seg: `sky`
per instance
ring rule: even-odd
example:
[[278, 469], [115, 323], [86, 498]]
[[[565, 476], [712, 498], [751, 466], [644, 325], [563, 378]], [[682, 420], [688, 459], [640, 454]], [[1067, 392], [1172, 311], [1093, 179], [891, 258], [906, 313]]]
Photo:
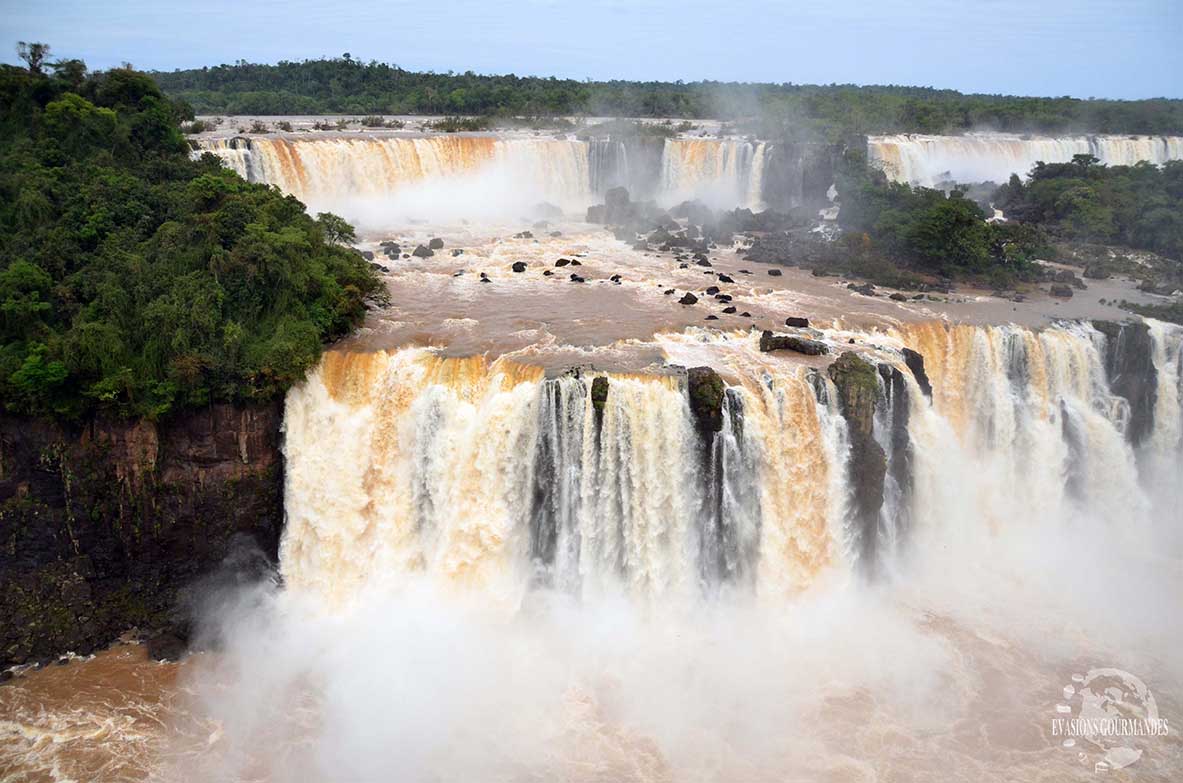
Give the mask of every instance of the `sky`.
[[1183, 97], [1183, 0], [780, 0], [421, 0], [412, 3], [375, 0], [214, 0], [174, 2], [163, 0], [0, 0], [0, 61], [14, 62], [17, 40], [48, 42], [56, 56], [81, 58], [93, 69], [129, 62], [139, 69], [170, 70], [238, 61], [269, 62], [351, 54], [354, 58], [390, 62], [410, 70], [463, 71], [600, 79], [761, 81], [807, 83], [907, 84], [990, 93], [1118, 98]]

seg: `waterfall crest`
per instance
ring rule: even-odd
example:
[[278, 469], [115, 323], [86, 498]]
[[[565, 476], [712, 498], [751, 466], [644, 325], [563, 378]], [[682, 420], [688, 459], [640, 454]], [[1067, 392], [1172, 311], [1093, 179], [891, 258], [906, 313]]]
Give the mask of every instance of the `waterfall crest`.
[[480, 190], [484, 197], [491, 192], [525, 206], [543, 200], [577, 212], [601, 198], [610, 187], [626, 186], [639, 198], [655, 198], [666, 207], [688, 199], [701, 198], [720, 208], [746, 207], [758, 209], [764, 204], [764, 143], [723, 139], [664, 139], [654, 165], [647, 162], [652, 155], [645, 140], [584, 140], [481, 135], [434, 135], [419, 137], [357, 137], [293, 138], [274, 136], [198, 139], [199, 152], [212, 152], [247, 180], [273, 185], [318, 208], [398, 195], [410, 189], [422, 201], [424, 188], [459, 185]]
[[[587, 596], [622, 594], [652, 600], [684, 600], [721, 590], [745, 590], [761, 597], [785, 597], [833, 580], [904, 570], [913, 550], [932, 538], [966, 543], [1001, 534], [1008, 526], [1069, 521], [1080, 515], [1127, 532], [1168, 517], [1156, 498], [1177, 481], [1183, 440], [1180, 410], [1182, 329], [1152, 322], [1147, 345], [1157, 391], [1145, 442], [1131, 443], [1132, 407], [1105, 369], [1118, 341], [1090, 324], [1068, 323], [1037, 331], [1012, 326], [912, 325], [878, 337], [879, 349], [844, 356], [827, 371], [789, 363], [720, 361], [727, 381], [705, 421], [694, 374], [628, 375], [583, 371], [547, 378], [540, 369], [503, 360], [440, 358], [421, 348], [369, 353], [333, 351], [287, 400], [287, 527], [280, 551], [286, 583], [344, 600], [368, 580], [424, 575], [460, 589], [477, 589], [513, 606], [536, 586]], [[748, 338], [730, 337], [729, 349], [739, 355], [756, 349]]]
[[1123, 136], [1107, 135], [1047, 137], [994, 133], [973, 133], [960, 136], [942, 136], [913, 134], [868, 137], [868, 157], [879, 164], [888, 177], [896, 181], [931, 187], [950, 180], [963, 183], [1004, 182], [1014, 173], [1024, 178], [1036, 162], [1055, 163], [1069, 162], [1076, 154], [1091, 154], [1107, 165], [1132, 165], [1143, 160], [1158, 165], [1168, 161], [1183, 159], [1183, 136]]

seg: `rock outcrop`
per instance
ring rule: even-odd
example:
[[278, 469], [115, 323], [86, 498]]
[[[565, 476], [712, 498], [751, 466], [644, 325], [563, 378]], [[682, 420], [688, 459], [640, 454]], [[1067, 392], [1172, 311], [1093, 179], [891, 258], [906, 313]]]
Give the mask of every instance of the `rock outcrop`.
[[1111, 391], [1128, 401], [1130, 414], [1125, 433], [1131, 445], [1138, 446], [1153, 432], [1158, 393], [1157, 371], [1153, 362], [1154, 345], [1147, 323], [1139, 321], [1119, 324], [1105, 321], [1095, 321], [1093, 326], [1105, 335], [1104, 363]]
[[879, 517], [883, 503], [887, 462], [886, 453], [874, 436], [875, 411], [880, 397], [879, 374], [876, 367], [853, 352], [848, 351], [842, 354], [827, 370], [837, 390], [839, 407], [846, 423], [850, 447], [848, 465], [849, 481], [852, 488], [851, 519], [860, 561], [869, 570], [873, 570], [878, 551]]
[[224, 404], [178, 415], [163, 423], [95, 420], [78, 427], [0, 415], [0, 665], [41, 660], [70, 650], [83, 655], [110, 642], [132, 626], [151, 636], [185, 638], [185, 618], [177, 604], [193, 581], [214, 569], [240, 544], [265, 561], [275, 559], [283, 520], [281, 435], [282, 403], [239, 407]]
[[760, 338], [759, 347], [762, 352], [769, 352], [779, 350], [788, 350], [807, 355], [823, 355], [829, 352], [828, 346], [822, 342], [790, 335], [779, 335], [769, 331], [764, 331]]
[[691, 411], [700, 431], [704, 433], [716, 433], [722, 430], [723, 422], [722, 408], [726, 387], [722, 379], [714, 369], [705, 366], [689, 368], [687, 375], [688, 383], [687, 387]]
[[598, 431], [602, 422], [604, 410], [606, 405], [609, 391], [609, 380], [607, 376], [602, 375], [594, 377], [591, 387], [591, 400], [596, 421]]
[[912, 373], [922, 392], [930, 399], [932, 398], [932, 388], [930, 380], [927, 374], [923, 355], [914, 350], [905, 347], [901, 350], [905, 361], [905, 364]]

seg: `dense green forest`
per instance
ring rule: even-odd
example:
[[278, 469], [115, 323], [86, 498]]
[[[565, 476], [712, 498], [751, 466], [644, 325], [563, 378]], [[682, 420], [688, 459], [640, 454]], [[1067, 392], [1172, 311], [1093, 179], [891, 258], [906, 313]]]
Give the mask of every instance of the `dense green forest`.
[[848, 151], [836, 171], [836, 186], [841, 206], [839, 221], [846, 234], [847, 251], [867, 268], [878, 262], [951, 278], [979, 278], [997, 287], [1010, 287], [1021, 280], [1032, 279], [1037, 269], [1032, 260], [1052, 257], [1045, 229], [1036, 222], [986, 223], [983, 207], [957, 190], [948, 192], [889, 181], [881, 171], [867, 165], [863, 152]]
[[125, 68], [89, 75], [80, 60], [47, 61], [46, 47], [21, 45], [28, 68], [0, 65], [0, 402], [7, 411], [75, 417], [94, 412], [160, 417], [178, 408], [223, 400], [260, 400], [280, 394], [317, 360], [323, 341], [346, 332], [363, 318], [366, 300], [381, 286], [359, 254], [342, 245], [353, 230], [335, 215], [309, 216], [300, 202], [261, 185], [248, 184], [209, 156], [192, 161], [178, 123], [192, 116], [185, 104], [167, 99], [150, 76]]
[[767, 135], [835, 140], [851, 134], [906, 132], [948, 133], [976, 129], [1043, 132], [1183, 133], [1183, 100], [1124, 101], [977, 95], [921, 87], [682, 82], [585, 81], [508, 75], [446, 74], [415, 72], [379, 62], [364, 63], [345, 54], [342, 58], [261, 64], [244, 63], [153, 74], [163, 89], [173, 97], [183, 99], [202, 114], [419, 114], [533, 116], [573, 115], [742, 119], [752, 120], [751, 130]]
[[1121, 245], [1148, 250], [1176, 260], [1183, 260], [1183, 161], [1171, 161], [1160, 167], [1144, 162], [1131, 166], [1106, 166], [1090, 155], [1076, 155], [1071, 163], [1036, 164], [1025, 183], [1015, 175], [996, 192], [993, 201], [1013, 220], [1041, 225], [1057, 237], [1079, 241]]
[[[1155, 269], [1126, 265], [1119, 270], [1171, 289], [1183, 273], [1183, 161], [1172, 161], [1160, 167], [1145, 162], [1132, 166], [1106, 166], [1090, 155], [1077, 155], [1071, 163], [1035, 165], [1026, 180], [1014, 175], [988, 199], [1007, 214], [1006, 222], [986, 222], [983, 206], [957, 189], [947, 192], [889, 181], [881, 172], [867, 166], [863, 154], [848, 150], [836, 171], [836, 185], [842, 206], [839, 214], [845, 263], [853, 272], [891, 284], [907, 285], [911, 273], [980, 281], [997, 288], [1010, 288], [1020, 282], [1038, 280], [1047, 273], [1034, 259], [1056, 259], [1058, 242], [1150, 250], [1166, 259]], [[1134, 309], [1157, 317], [1179, 320], [1178, 304], [1166, 307]]]

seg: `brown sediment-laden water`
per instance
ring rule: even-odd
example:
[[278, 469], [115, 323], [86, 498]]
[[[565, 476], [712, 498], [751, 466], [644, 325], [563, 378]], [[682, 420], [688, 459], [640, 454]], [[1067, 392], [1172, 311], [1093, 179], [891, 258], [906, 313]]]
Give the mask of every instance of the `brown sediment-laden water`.
[[[358, 334], [334, 346], [285, 400], [285, 524], [275, 579], [219, 596], [197, 619], [199, 650], [180, 663], [152, 662], [137, 644], [18, 673], [0, 687], [0, 779], [18, 781], [553, 781], [926, 781], [1095, 780], [1098, 769], [1124, 780], [1179, 780], [1183, 758], [1176, 720], [1183, 702], [1179, 616], [1183, 569], [1179, 511], [1183, 444], [1183, 329], [1151, 320], [1117, 324], [1123, 313], [1099, 301], [1135, 297], [1125, 280], [1099, 281], [1065, 303], [1038, 296], [1019, 303], [968, 290], [903, 301], [851, 291], [844, 281], [744, 260], [742, 245], [711, 248], [708, 267], [618, 241], [601, 228], [559, 220], [524, 234], [521, 220], [467, 225], [442, 219], [366, 233], [392, 296]], [[730, 152], [686, 146], [678, 166], [748, 184], [759, 149]], [[321, 189], [308, 152], [273, 142], [278, 185]], [[485, 138], [447, 153], [478, 169], [505, 153]], [[348, 192], [355, 161], [319, 163]], [[424, 258], [409, 252], [437, 235], [445, 245]], [[805, 342], [764, 342], [764, 330]], [[401, 252], [382, 256], [383, 240], [399, 242]]]

